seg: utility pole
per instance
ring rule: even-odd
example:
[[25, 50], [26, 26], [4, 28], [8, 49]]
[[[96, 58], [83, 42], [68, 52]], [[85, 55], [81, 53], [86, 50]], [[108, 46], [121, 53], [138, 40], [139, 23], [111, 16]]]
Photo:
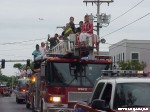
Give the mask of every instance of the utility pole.
[[82, 2], [86, 3], [87, 6], [87, 3], [92, 3], [92, 5], [95, 4], [97, 5], [97, 26], [96, 25], [97, 31], [96, 29], [97, 33], [98, 39], [97, 51], [97, 55], [99, 55], [99, 50], [100, 36], [100, 28], [102, 28], [102, 26], [98, 21], [99, 21], [98, 18], [99, 20], [98, 16], [100, 16], [100, 5], [103, 3], [108, 3], [109, 6], [109, 3], [113, 2], [113, 0], [85, 0]]

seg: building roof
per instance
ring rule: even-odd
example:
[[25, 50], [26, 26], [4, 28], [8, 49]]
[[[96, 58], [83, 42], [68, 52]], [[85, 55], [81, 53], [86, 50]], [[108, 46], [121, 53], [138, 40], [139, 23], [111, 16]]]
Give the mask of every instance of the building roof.
[[114, 47], [128, 43], [142, 44], [150, 44], [150, 40], [131, 40], [125, 39], [123, 40], [122, 40], [110, 46], [109, 49], [113, 49]]

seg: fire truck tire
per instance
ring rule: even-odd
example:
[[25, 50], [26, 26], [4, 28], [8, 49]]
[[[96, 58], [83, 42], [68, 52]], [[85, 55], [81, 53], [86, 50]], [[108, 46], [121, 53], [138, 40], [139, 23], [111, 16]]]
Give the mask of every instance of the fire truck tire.
[[43, 112], [43, 101], [41, 101], [41, 106], [40, 104], [41, 109], [40, 107], [40, 112]]
[[43, 105], [44, 107], [43, 102], [42, 100], [41, 102], [40, 108], [41, 106], [40, 111], [41, 112], [46, 112], [46, 109], [45, 111]]
[[34, 96], [32, 99], [32, 105], [31, 103], [32, 108], [32, 112], [35, 112], [34, 100]]
[[20, 101], [16, 96], [16, 103], [19, 104], [20, 102]]
[[29, 109], [30, 108], [30, 104], [26, 102], [26, 108]]

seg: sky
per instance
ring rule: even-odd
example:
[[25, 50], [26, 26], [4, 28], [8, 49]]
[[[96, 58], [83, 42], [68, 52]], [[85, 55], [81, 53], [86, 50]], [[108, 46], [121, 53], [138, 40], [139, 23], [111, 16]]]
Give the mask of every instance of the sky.
[[[82, 0], [0, 0], [0, 55], [0, 59], [10, 60], [14, 60], [33, 59], [32, 55], [31, 55], [34, 49], [36, 44], [40, 44], [42, 41], [46, 41], [48, 33], [52, 36], [56, 33], [61, 34], [62, 30], [55, 27], [59, 26], [63, 26], [69, 22], [69, 17], [72, 16], [75, 18], [75, 24], [78, 24], [84, 17], [84, 15], [92, 13], [95, 17], [97, 13], [97, 9], [95, 4], [90, 4], [86, 5]], [[149, 4], [150, 4], [150, 0], [114, 0], [114, 2], [109, 4], [109, 6], [105, 3], [101, 4], [100, 9], [101, 13], [111, 14], [111, 20], [115, 19], [115, 18], [124, 13], [131, 8], [137, 4], [142, 1], [138, 6], [131, 10], [123, 16], [119, 18], [115, 21], [111, 22], [108, 27], [104, 27], [100, 29], [100, 36], [105, 38], [107, 44], [100, 44], [100, 51], [109, 51], [109, 44], [114, 44], [124, 39], [141, 40], [149, 40], [150, 34], [150, 24], [149, 19], [150, 21], [150, 15], [149, 15], [133, 24], [121, 30], [107, 36], [105, 35], [122, 27], [149, 13], [150, 13], [150, 9]], [[6, 62], [5, 69], [2, 70], [2, 74], [10, 76], [13, 75], [17, 75], [18, 73], [17, 69], [14, 69], [13, 66], [14, 63], [10, 63]], [[17, 42], [21, 42], [24, 41], [28, 41], [21, 43], [7, 44], [5, 43]], [[41, 19], [38, 18], [43, 18]]]

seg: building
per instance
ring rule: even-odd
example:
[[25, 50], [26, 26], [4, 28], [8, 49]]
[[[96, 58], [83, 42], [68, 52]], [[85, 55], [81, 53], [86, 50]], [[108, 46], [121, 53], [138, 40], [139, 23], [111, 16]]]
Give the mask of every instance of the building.
[[112, 58], [114, 65], [117, 65], [117, 62], [120, 61], [135, 60], [143, 61], [146, 62], [147, 65], [146, 70], [150, 71], [150, 40], [129, 40], [125, 39], [115, 44], [110, 46], [109, 49], [109, 55], [113, 57]]
[[[109, 56], [109, 52], [107, 51], [101, 51], [100, 50], [99, 55], [104, 56]], [[97, 55], [97, 51], [94, 51], [94, 55]]]

